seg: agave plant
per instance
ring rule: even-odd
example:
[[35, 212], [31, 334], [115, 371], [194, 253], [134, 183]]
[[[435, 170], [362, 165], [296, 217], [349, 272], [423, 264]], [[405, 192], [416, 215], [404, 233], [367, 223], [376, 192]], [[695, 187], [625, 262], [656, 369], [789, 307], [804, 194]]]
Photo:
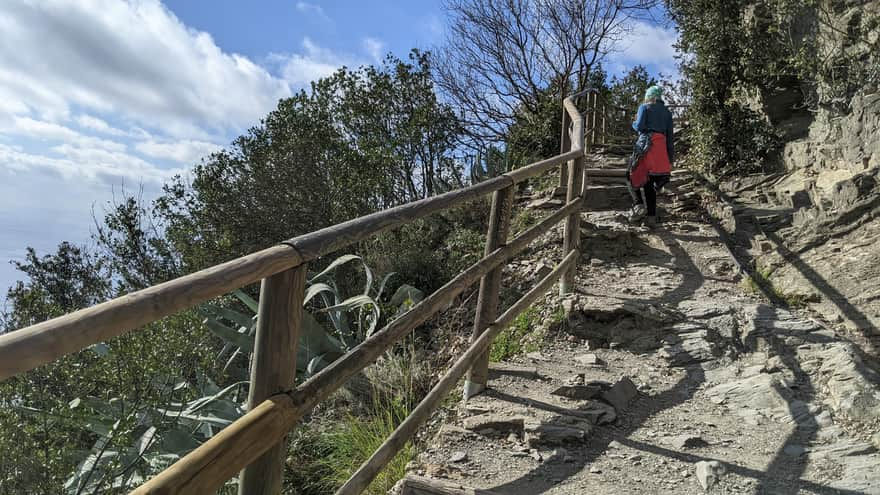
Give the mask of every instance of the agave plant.
[[[164, 377], [153, 384], [168, 400], [161, 406], [134, 404], [118, 398], [107, 401], [89, 397], [75, 399], [69, 403], [70, 414], [63, 419], [77, 429], [94, 433], [99, 437], [65, 485], [65, 493], [74, 494], [129, 490], [165, 468], [246, 413], [241, 397], [246, 391], [246, 374], [242, 372], [239, 380], [222, 389], [207, 377], [199, 374], [195, 385], [181, 378]], [[304, 312], [297, 357], [298, 370], [308, 375], [316, 372], [374, 333], [382, 315], [380, 301], [392, 274], [386, 276], [376, 285], [372, 272], [360, 257], [350, 255], [338, 258], [325, 269], [311, 277], [306, 291], [305, 304], [314, 310]], [[228, 369], [238, 356], [251, 354], [254, 348], [258, 303], [241, 290], [233, 293], [252, 313], [248, 314], [217, 305], [205, 305], [200, 309], [206, 316], [204, 322], [208, 329], [223, 340], [225, 344], [218, 357], [225, 361], [224, 369]], [[365, 277], [364, 291], [349, 297], [342, 297], [336, 274], [338, 267], [359, 261]], [[408, 285], [401, 285], [384, 307], [393, 309], [395, 316], [409, 309], [423, 297], [422, 291]], [[100, 343], [91, 350], [103, 358], [113, 351]], [[16, 406], [28, 413], [41, 414], [46, 412], [23, 406]]]
[[[312, 310], [304, 310], [297, 355], [297, 371], [312, 375], [370, 336], [376, 331], [382, 316], [382, 297], [394, 273], [390, 273], [377, 282], [372, 271], [360, 256], [346, 255], [336, 259], [324, 269], [310, 278], [305, 292], [304, 305]], [[227, 360], [223, 370], [227, 370], [239, 355], [252, 353], [254, 346], [258, 303], [242, 291], [237, 291], [233, 294], [253, 313], [247, 314], [215, 305], [206, 305], [201, 309], [206, 315], [205, 323], [209, 330], [225, 341], [225, 345], [218, 357]], [[364, 277], [363, 291], [345, 298], [337, 278], [339, 268], [350, 263], [358, 263]], [[410, 308], [423, 298], [423, 293], [414, 287], [404, 284], [399, 287], [386, 305], [395, 312], [390, 316], [396, 316]]]
[[[236, 382], [222, 389], [205, 376], [199, 376], [198, 383], [194, 385], [177, 379], [156, 380], [153, 386], [163, 394], [168, 394], [170, 401], [159, 407], [114, 398], [108, 401], [90, 397], [76, 398], [69, 403], [69, 420], [80, 429], [97, 434], [98, 438], [77, 468], [64, 485], [65, 493], [72, 494], [126, 491], [142, 484], [146, 479], [167, 467], [243, 415], [245, 411], [236, 396], [247, 382]], [[197, 397], [190, 400], [174, 400], [174, 397]]]

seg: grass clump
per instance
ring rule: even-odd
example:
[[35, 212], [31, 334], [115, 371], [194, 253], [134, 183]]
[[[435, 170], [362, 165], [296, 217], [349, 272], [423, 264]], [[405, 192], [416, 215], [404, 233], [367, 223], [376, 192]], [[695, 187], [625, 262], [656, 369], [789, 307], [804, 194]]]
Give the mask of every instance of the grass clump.
[[526, 208], [518, 210], [511, 220], [511, 231], [514, 236], [521, 234], [533, 226], [539, 223], [542, 218], [532, 209]]
[[[374, 406], [367, 414], [358, 416], [350, 415], [322, 440], [329, 445], [328, 454], [320, 463], [325, 464], [330, 474], [327, 481], [335, 487], [341, 486], [381, 445], [410, 412], [409, 404], [399, 398], [389, 398]], [[378, 495], [388, 493], [395, 483], [404, 476], [407, 463], [415, 458], [415, 449], [409, 441], [371, 484], [364, 493]]]
[[534, 333], [538, 312], [536, 308], [531, 307], [516, 317], [512, 325], [508, 328], [502, 331], [494, 340], [489, 353], [490, 361], [496, 362], [503, 361], [511, 357], [524, 353], [536, 351], [539, 349], [540, 338], [536, 338]]
[[754, 272], [743, 280], [744, 287], [749, 291], [756, 294], [768, 296], [776, 302], [780, 302], [793, 309], [798, 309], [806, 307], [808, 303], [818, 302], [819, 300], [817, 296], [809, 294], [797, 293], [786, 293], [774, 285], [770, 278], [772, 274], [772, 269], [759, 269]]
[[[342, 407], [326, 411], [327, 415], [299, 428], [293, 435], [288, 452], [286, 482], [288, 492], [306, 495], [333, 493], [374, 453], [416, 406], [430, 386], [430, 369], [423, 357], [417, 356], [414, 347], [416, 343], [411, 343], [408, 349], [392, 354], [386, 354], [381, 360], [364, 371], [365, 390], [357, 386], [351, 394], [353, 402], [343, 409], [347, 411], [341, 415], [334, 414]], [[416, 458], [417, 450], [413, 442], [408, 442], [363, 493], [372, 495], [385, 494], [405, 475], [407, 464]]]

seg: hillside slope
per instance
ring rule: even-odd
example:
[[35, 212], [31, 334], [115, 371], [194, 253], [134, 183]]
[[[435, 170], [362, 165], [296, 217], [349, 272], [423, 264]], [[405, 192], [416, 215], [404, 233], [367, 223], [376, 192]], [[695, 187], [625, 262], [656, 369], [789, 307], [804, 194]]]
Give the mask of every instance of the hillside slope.
[[[880, 493], [880, 436], [875, 434], [880, 416], [880, 378], [860, 359], [860, 349], [841, 334], [808, 316], [771, 305], [746, 287], [732, 258], [693, 196], [698, 184], [682, 173], [662, 200], [667, 212], [665, 225], [655, 232], [626, 224], [620, 212], [627, 204], [626, 196], [594, 193], [590, 211], [583, 213], [583, 262], [578, 272], [576, 296], [562, 301], [550, 293], [542, 305], [550, 332], [547, 347], [497, 366], [488, 391], [437, 416], [440, 426], [427, 442], [428, 448], [401, 487], [401, 493], [632, 494], [657, 493], [808, 493], [831, 494]], [[541, 241], [522, 266], [527, 270], [549, 254]], [[567, 315], [561, 323], [552, 323], [552, 309], [561, 304]]]

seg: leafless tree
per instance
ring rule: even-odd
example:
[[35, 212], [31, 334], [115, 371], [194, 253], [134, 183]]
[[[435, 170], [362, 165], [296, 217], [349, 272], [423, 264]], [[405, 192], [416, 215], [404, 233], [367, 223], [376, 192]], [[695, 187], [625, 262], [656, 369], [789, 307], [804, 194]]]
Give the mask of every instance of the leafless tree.
[[636, 19], [648, 15], [659, 2], [655, 0], [446, 0], [444, 5], [451, 19], [445, 46], [439, 50], [435, 75], [438, 85], [450, 101], [460, 109], [473, 138], [482, 141], [500, 141], [518, 112], [538, 113], [541, 100], [548, 95], [563, 96], [570, 91], [578, 91], [586, 87], [591, 70], [629, 30]]

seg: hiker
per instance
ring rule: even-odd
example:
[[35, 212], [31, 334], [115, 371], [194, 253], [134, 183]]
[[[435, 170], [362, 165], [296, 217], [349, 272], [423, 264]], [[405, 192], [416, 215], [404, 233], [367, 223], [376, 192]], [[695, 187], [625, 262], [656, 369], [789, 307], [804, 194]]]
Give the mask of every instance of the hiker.
[[637, 203], [630, 218], [633, 223], [645, 218], [645, 225], [649, 228], [655, 228], [658, 222], [656, 208], [657, 193], [669, 180], [674, 157], [672, 116], [662, 100], [662, 89], [656, 86], [651, 86], [646, 90], [644, 103], [640, 105], [636, 118], [631, 127], [639, 133], [627, 171], [627, 177], [631, 186], [635, 190]]

